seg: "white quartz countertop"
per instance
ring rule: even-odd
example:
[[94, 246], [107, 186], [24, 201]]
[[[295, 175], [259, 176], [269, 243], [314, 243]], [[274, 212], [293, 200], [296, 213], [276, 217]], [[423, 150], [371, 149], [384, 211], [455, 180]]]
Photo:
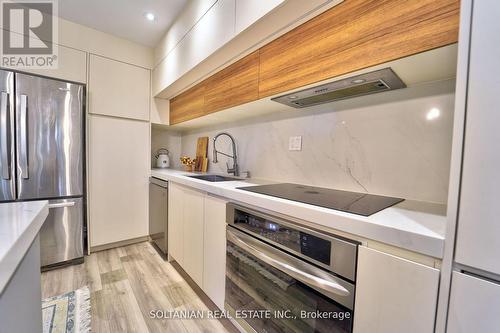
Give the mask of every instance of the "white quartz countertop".
[[174, 182], [216, 195], [227, 198], [231, 201], [250, 205], [286, 215], [331, 229], [333, 234], [337, 230], [364, 238], [392, 245], [401, 248], [437, 258], [442, 258], [443, 254], [446, 219], [444, 206], [439, 205], [407, 201], [388, 208], [367, 217], [293, 201], [241, 190], [236, 188], [261, 184], [263, 181], [251, 179], [239, 181], [209, 182], [188, 177], [194, 173], [170, 169], [152, 169], [150, 174], [154, 177]]
[[31, 201], [29, 202], [22, 202], [6, 203], [0, 204], [0, 295], [18, 266], [21, 262], [40, 230], [48, 214], [48, 201]]

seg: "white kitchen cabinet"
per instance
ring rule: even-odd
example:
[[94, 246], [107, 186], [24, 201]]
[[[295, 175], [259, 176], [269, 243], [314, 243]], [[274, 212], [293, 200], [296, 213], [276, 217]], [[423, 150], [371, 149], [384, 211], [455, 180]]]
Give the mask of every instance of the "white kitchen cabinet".
[[[40, 238], [38, 235], [31, 245], [3, 290], [0, 292], [0, 318], [1, 332], [41, 332], [42, 325], [41, 278], [40, 267], [41, 263], [40, 256]], [[6, 260], [11, 260], [14, 258], [9, 258]], [[2, 274], [8, 273], [2, 271]]]
[[234, 37], [235, 17], [235, 0], [218, 0], [179, 43], [155, 69], [155, 73], [153, 73], [154, 91], [155, 95], [178, 79], [183, 75], [192, 69]]
[[203, 253], [204, 247], [203, 243], [204, 221], [204, 193], [192, 189], [184, 188], [183, 236], [183, 268], [201, 289], [203, 285]]
[[421, 333], [433, 333], [439, 280], [439, 270], [362, 246], [360, 246], [358, 256], [355, 309], [354, 320], [354, 333]]
[[169, 256], [176, 261], [212, 300], [222, 310], [224, 306], [225, 282], [225, 256], [226, 240], [225, 233], [226, 225], [225, 221], [226, 207], [226, 201], [199, 191], [175, 183], [169, 182], [169, 197], [168, 246]]
[[500, 327], [500, 318], [499, 314], [500, 304], [500, 284], [495, 283], [469, 275], [457, 272], [453, 272], [452, 283], [449, 309], [447, 333], [468, 333], [472, 332], [491, 333], [498, 332]]
[[500, 233], [500, 218], [497, 211], [498, 201], [498, 190], [500, 186], [500, 151], [497, 146], [500, 141], [500, 114], [497, 109], [500, 102], [500, 71], [497, 66], [500, 58], [500, 44], [493, 42], [498, 39], [498, 19], [500, 15], [500, 3], [493, 1], [474, 1], [472, 26], [471, 31], [466, 120], [464, 139], [463, 163], [455, 259], [456, 262], [500, 275], [500, 261], [498, 255], [485, 255], [487, 254], [500, 254], [500, 243], [497, 238]]
[[184, 263], [183, 258], [183, 241], [184, 237], [183, 234], [184, 212], [184, 197], [183, 188], [179, 185], [169, 181], [168, 210], [168, 254], [171, 258], [179, 263], [182, 267]]
[[169, 181], [169, 200], [168, 243], [168, 248], [169, 256], [178, 263], [195, 282], [201, 287], [203, 286], [203, 249], [204, 217], [204, 192], [197, 191]]
[[269, 12], [282, 3], [285, 0], [269, 0], [265, 1], [259, 0], [235, 0], [235, 34], [237, 34], [244, 30], [267, 14]]
[[58, 67], [55, 69], [31, 69], [26, 72], [64, 80], [82, 83], [87, 83], [87, 54], [86, 52], [58, 45]]
[[151, 92], [150, 91], [150, 70], [140, 67], [117, 61], [91, 54], [90, 56], [89, 75], [89, 113], [96, 114], [149, 121]]
[[150, 157], [149, 148], [150, 140], [149, 131], [150, 124], [147, 122], [118, 118], [90, 115], [89, 120], [89, 206], [90, 243], [92, 247], [148, 236], [148, 179], [150, 171]]
[[221, 310], [224, 309], [225, 287], [225, 273], [226, 251], [226, 200], [206, 194], [205, 198], [204, 219], [204, 267], [203, 290], [209, 297]]
[[187, 2], [185, 7], [177, 17], [172, 25], [155, 48], [155, 55], [154, 64], [157, 65], [168, 53], [174, 49], [177, 45], [206, 13], [213, 5], [218, 0], [192, 0]]

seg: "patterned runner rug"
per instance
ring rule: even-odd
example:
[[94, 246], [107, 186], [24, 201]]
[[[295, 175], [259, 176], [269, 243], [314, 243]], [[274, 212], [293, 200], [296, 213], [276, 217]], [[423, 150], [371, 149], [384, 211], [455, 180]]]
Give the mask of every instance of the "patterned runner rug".
[[86, 333], [91, 331], [90, 293], [89, 288], [85, 287], [69, 292], [65, 294], [48, 298], [42, 301], [43, 333]]

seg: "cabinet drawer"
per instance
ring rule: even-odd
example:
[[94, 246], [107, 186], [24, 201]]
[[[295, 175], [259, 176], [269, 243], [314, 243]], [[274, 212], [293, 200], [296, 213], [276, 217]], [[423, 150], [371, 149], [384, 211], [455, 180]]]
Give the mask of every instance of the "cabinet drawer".
[[435, 312], [437, 303], [437, 296], [439, 281], [439, 270], [362, 246], [359, 246], [358, 259], [354, 324], [354, 333], [398, 333], [402, 332], [413, 333], [432, 333], [434, 329]]

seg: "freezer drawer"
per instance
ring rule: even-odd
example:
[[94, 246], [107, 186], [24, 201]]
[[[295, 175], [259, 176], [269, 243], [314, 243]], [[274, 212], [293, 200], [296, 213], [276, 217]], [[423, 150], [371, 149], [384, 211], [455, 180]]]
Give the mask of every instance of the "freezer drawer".
[[76, 199], [65, 199], [49, 201], [49, 214], [40, 232], [41, 248], [41, 266], [47, 266], [83, 257], [83, 198]]
[[473, 276], [458, 272], [453, 272], [452, 283], [449, 312], [447, 333], [467, 333], [471, 332], [492, 333], [499, 331], [500, 323], [499, 308], [500, 310], [500, 284], [499, 284]]

